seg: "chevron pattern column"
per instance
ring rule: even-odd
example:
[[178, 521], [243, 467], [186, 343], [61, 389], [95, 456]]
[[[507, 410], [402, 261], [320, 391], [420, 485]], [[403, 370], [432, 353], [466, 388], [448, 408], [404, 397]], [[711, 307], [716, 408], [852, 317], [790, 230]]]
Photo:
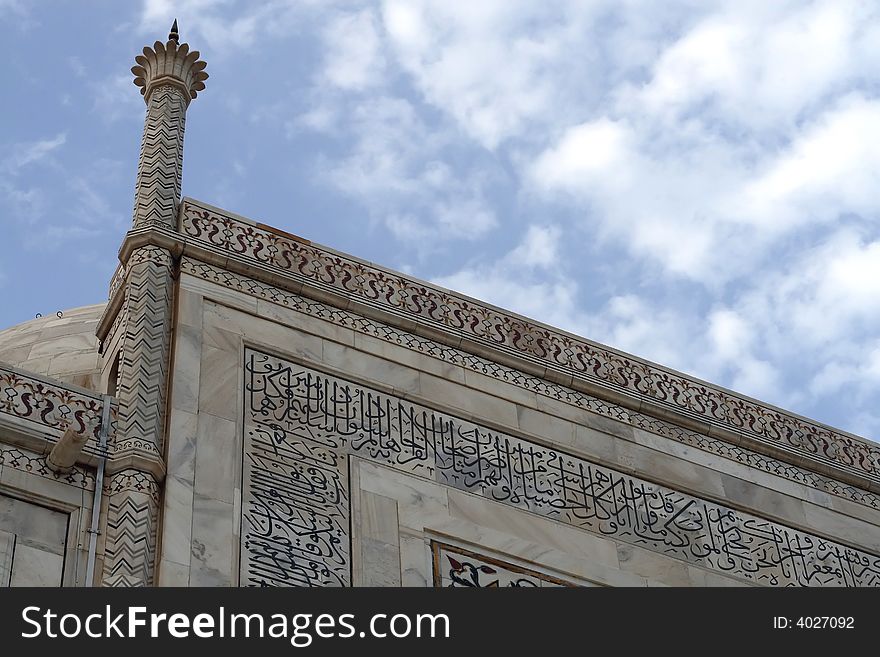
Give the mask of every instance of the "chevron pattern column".
[[105, 586], [124, 587], [149, 585], [152, 581], [157, 524], [156, 519], [159, 507], [159, 485], [150, 474], [131, 469], [112, 474], [106, 485], [109, 493], [105, 530], [106, 535], [114, 540], [108, 540], [105, 548], [103, 582]]
[[153, 245], [134, 250], [127, 264], [127, 277], [123, 310], [126, 314], [119, 374], [118, 397], [120, 401], [120, 419], [114, 457], [119, 458], [132, 454], [162, 460], [165, 394], [171, 333], [174, 265], [171, 255], [167, 250]]
[[156, 40], [152, 48], [144, 47], [143, 54], [136, 57], [137, 64], [132, 69], [135, 84], [140, 87], [147, 106], [147, 111], [138, 168], [133, 218], [134, 229], [153, 226], [175, 229], [176, 208], [180, 197], [186, 110], [189, 104], [205, 86], [204, 82], [208, 77], [198, 51], [190, 51], [188, 44], [179, 45], [176, 20], [166, 44]]
[[[114, 452], [108, 465], [109, 483], [105, 529], [105, 552], [103, 584], [107, 586], [143, 586], [152, 584], [158, 514], [158, 477], [164, 470], [165, 407], [173, 316], [173, 299], [177, 265], [168, 249], [150, 244], [133, 250], [124, 265], [125, 271], [121, 351], [118, 393], [120, 414]], [[168, 40], [143, 49], [132, 70], [147, 106], [136, 184], [132, 228], [140, 234], [151, 231], [177, 231], [176, 219], [181, 190], [185, 116], [189, 104], [205, 86], [205, 64], [187, 44], [179, 45], [176, 20]]]
[[140, 153], [133, 214], [133, 228], [142, 228], [155, 225], [175, 230], [174, 220], [181, 188], [185, 116], [188, 102], [179, 88], [171, 85], [164, 85], [155, 89], [150, 97]]

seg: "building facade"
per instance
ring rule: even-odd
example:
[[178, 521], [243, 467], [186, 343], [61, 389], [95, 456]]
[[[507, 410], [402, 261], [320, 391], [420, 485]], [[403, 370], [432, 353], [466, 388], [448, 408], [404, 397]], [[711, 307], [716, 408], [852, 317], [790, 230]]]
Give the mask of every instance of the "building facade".
[[180, 197], [186, 110], [208, 78], [198, 52], [179, 42], [175, 24], [169, 39], [144, 49], [132, 70], [147, 106], [131, 230], [124, 237], [106, 302], [0, 330], [0, 585], [92, 586], [715, 586], [880, 586], [880, 445], [195, 200]]

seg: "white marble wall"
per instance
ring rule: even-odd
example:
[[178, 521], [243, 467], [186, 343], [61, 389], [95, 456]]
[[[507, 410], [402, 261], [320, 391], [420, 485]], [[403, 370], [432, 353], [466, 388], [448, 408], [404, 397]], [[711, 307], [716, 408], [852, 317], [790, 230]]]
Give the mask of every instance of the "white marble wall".
[[[618, 558], [619, 544], [487, 500], [353, 457], [351, 464], [353, 498], [358, 500], [352, 511], [353, 553], [353, 584], [364, 586], [428, 586], [443, 585], [444, 574], [437, 572], [433, 542], [441, 542], [540, 574], [548, 580], [563, 580], [577, 586], [609, 586], [694, 585], [689, 567], [658, 555], [633, 567]], [[707, 574], [716, 585], [743, 585], [738, 582], [693, 568], [693, 577], [701, 581]]]
[[[242, 409], [242, 366], [245, 344], [320, 370], [543, 445], [712, 501], [875, 553], [880, 553], [880, 510], [723, 457], [541, 395], [360, 332], [183, 274], [181, 278], [170, 395], [170, 429], [158, 580], [160, 585], [239, 585], [241, 501]], [[598, 535], [373, 464], [351, 466], [352, 580], [354, 584], [429, 585], [433, 582], [430, 540], [444, 539], [491, 556], [584, 583], [619, 585], [702, 585], [730, 583], [724, 576], [636, 546], [621, 544]]]
[[61, 586], [63, 582], [64, 561], [67, 544], [69, 514], [57, 511], [0, 493], [0, 586]]
[[[0, 431], [0, 532], [14, 537], [14, 560], [5, 564], [13, 585], [56, 586], [84, 586], [87, 564], [90, 520], [93, 501], [94, 473], [89, 469], [77, 466], [69, 473], [56, 474], [45, 466], [45, 456], [22, 447], [3, 444], [10, 437]], [[104, 548], [103, 536], [99, 536], [96, 548], [96, 572], [101, 573]], [[4, 558], [0, 555], [0, 585], [3, 581]], [[15, 574], [28, 567], [29, 575]]]

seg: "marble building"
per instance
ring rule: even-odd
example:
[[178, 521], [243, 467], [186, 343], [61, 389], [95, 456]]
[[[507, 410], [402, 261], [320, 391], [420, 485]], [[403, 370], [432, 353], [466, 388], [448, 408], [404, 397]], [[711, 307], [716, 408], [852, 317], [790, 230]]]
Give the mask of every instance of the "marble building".
[[716, 586], [880, 586], [880, 445], [699, 380], [181, 195], [185, 113], [208, 77], [198, 52], [179, 42], [176, 23], [168, 40], [143, 49], [131, 71], [147, 105], [131, 228], [123, 238], [107, 301], [0, 330], [0, 585], [93, 586]]

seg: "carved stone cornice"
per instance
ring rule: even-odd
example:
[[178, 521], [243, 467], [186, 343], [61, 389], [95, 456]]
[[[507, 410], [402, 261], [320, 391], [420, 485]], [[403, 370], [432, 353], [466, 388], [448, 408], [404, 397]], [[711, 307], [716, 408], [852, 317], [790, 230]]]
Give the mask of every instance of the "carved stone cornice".
[[[729, 443], [752, 449], [792, 464], [830, 476], [867, 490], [880, 491], [880, 447], [863, 439], [626, 354], [420, 281], [236, 216], [192, 199], [183, 199], [179, 213], [180, 233], [155, 227], [130, 231], [119, 252], [124, 264], [134, 250], [150, 244], [163, 247], [176, 259], [185, 256], [370, 318], [483, 357], [518, 370]], [[107, 315], [98, 326], [99, 339], [109, 331], [113, 318]]]
[[[350, 311], [330, 306], [297, 293], [207, 263], [184, 257], [180, 266], [181, 273], [239, 292], [419, 353], [546, 397], [634, 427], [797, 483], [847, 499], [874, 509], [880, 509], [879, 485], [863, 477], [857, 479], [824, 463], [810, 462], [803, 467], [794, 464], [783, 455], [777, 459], [767, 445], [752, 445], [739, 434], [727, 439], [688, 428], [680, 421], [664, 420], [589, 394], [572, 386], [566, 386], [429, 338]], [[508, 431], [509, 427], [494, 424], [485, 417], [467, 417], [501, 431]]]
[[148, 473], [153, 477], [155, 481], [160, 482], [164, 480], [166, 473], [166, 466], [163, 460], [152, 452], [131, 450], [127, 452], [114, 454], [111, 459], [107, 461], [106, 468], [107, 475], [127, 470], [138, 471]]
[[850, 474], [850, 479], [866, 487], [869, 481], [880, 482], [880, 447], [868, 441], [649, 362], [432, 285], [233, 216], [200, 203], [185, 199], [180, 210], [179, 228], [184, 237], [184, 252], [198, 258], [196, 251], [212, 250], [214, 264], [223, 259], [226, 267], [278, 285], [302, 290], [302, 294], [345, 308], [371, 308], [396, 325], [571, 387], [585, 387], [590, 393], [657, 417], [673, 420], [723, 439], [761, 443], [791, 462], [808, 467], [810, 463], [823, 463]]

